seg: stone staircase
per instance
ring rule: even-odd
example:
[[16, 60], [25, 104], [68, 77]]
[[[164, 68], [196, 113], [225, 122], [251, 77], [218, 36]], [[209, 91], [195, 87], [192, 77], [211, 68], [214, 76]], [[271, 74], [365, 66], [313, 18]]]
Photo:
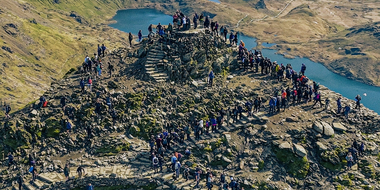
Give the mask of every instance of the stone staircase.
[[166, 56], [165, 51], [162, 50], [161, 44], [156, 44], [151, 48], [146, 57], [147, 57], [145, 64], [145, 69], [147, 74], [148, 74], [157, 82], [163, 82], [167, 81], [168, 77], [168, 76], [164, 69], [165, 69], [165, 65], [167, 62], [167, 60], [164, 60], [165, 56]]

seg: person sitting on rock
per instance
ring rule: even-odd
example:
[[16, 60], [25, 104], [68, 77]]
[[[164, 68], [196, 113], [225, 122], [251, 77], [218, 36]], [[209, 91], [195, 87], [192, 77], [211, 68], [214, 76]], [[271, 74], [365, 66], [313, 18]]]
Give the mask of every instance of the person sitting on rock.
[[90, 184], [92, 183], [89, 183], [86, 188], [86, 190], [94, 190], [94, 187]]
[[78, 177], [80, 178], [85, 175], [85, 171], [84, 168], [80, 165], [77, 169]]

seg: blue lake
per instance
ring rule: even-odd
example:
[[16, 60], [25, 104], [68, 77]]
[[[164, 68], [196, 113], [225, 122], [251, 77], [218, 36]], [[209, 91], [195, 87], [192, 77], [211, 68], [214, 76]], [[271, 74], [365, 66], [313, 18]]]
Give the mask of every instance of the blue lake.
[[[297, 57], [293, 59], [286, 58], [279, 54], [276, 54], [277, 50], [263, 49], [262, 52], [264, 56], [274, 61], [285, 64], [290, 63], [296, 71], [300, 71], [301, 65], [303, 63], [308, 67], [305, 73], [309, 78], [350, 99], [354, 99], [358, 93], [362, 96], [362, 103], [368, 108], [380, 113], [380, 87], [376, 87], [368, 85], [355, 81], [346, 78], [330, 71], [325, 67], [322, 64], [314, 62], [306, 58], [301, 58]], [[149, 24], [156, 24], [160, 23], [166, 25], [172, 21], [172, 17], [154, 9], [131, 9], [118, 11], [113, 19], [118, 22], [110, 25], [110, 26], [125, 32], [131, 32], [136, 35], [141, 28], [144, 36], [148, 34], [148, 29]], [[242, 35], [239, 35], [239, 39], [244, 41], [248, 49], [256, 48], [257, 43], [255, 38]], [[269, 47], [275, 45], [275, 44], [262, 43], [264, 47]], [[331, 104], [335, 104], [335, 100], [332, 100]], [[363, 96], [364, 92], [368, 96]]]

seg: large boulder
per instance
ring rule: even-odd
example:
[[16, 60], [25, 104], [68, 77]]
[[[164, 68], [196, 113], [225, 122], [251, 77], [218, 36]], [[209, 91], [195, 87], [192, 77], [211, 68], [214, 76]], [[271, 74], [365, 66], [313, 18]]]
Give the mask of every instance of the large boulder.
[[307, 155], [307, 151], [305, 150], [303, 146], [296, 144], [294, 144], [294, 151], [298, 156], [303, 157]]
[[341, 131], [342, 132], [347, 130], [346, 126], [345, 128], [341, 123], [333, 123], [333, 128], [338, 131]]
[[316, 121], [315, 123], [314, 121], [313, 128], [313, 129], [319, 133], [323, 133], [324, 128], [323, 127], [323, 126], [320, 122]]
[[323, 130], [324, 135], [329, 136], [335, 135], [334, 134], [334, 130], [331, 126], [331, 125], [327, 123], [322, 121], [321, 123], [323, 126], [324, 132]]
[[292, 150], [292, 146], [291, 145], [289, 142], [284, 142], [280, 144], [279, 147], [280, 149], [289, 150], [291, 151]]

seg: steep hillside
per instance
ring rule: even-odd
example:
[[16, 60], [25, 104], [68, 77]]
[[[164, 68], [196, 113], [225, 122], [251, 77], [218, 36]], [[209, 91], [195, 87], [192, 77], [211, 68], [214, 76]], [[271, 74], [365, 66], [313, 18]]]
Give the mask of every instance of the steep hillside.
[[1, 25], [0, 30], [0, 52], [1, 62], [0, 71], [1, 75], [0, 82], [0, 99], [12, 105], [13, 110], [35, 99], [47, 89], [51, 82], [61, 78], [72, 68], [76, 68], [82, 63], [83, 59], [86, 54], [92, 55], [96, 50], [97, 44], [104, 44], [110, 49], [114, 49], [115, 47], [124, 46], [125, 34], [116, 30], [110, 28], [106, 25], [98, 22], [111, 18], [115, 11], [120, 8], [132, 5], [129, 1], [100, 1], [96, 2], [90, 1], [43, 1], [20, 1], [6, 0], [2, 2], [0, 14]]

